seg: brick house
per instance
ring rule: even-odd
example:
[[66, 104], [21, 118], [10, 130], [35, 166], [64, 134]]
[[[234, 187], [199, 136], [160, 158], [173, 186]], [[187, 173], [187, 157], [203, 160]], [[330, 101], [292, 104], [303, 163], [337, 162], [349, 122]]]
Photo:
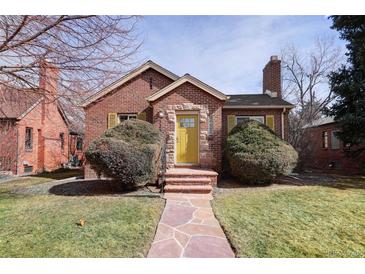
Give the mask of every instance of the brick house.
[[[145, 63], [109, 86], [89, 97], [83, 104], [86, 115], [85, 136], [85, 147], [107, 129], [126, 119], [136, 118], [148, 121], [165, 133], [166, 141], [166, 157], [168, 170], [172, 170], [176, 167], [196, 167], [217, 172], [222, 171], [223, 146], [228, 133], [236, 124], [246, 119], [253, 119], [266, 124], [274, 130], [280, 138], [287, 139], [288, 135], [288, 113], [294, 106], [282, 99], [281, 94], [281, 64], [276, 55], [272, 56], [263, 70], [263, 92], [259, 94], [249, 94], [227, 95], [190, 75], [186, 74], [180, 77], [151, 61]], [[85, 178], [94, 178], [97, 174], [86, 164], [85, 173]]]
[[31, 174], [46, 171], [51, 171], [61, 167], [65, 163], [69, 162], [70, 146], [69, 140], [71, 135], [80, 134], [70, 130], [71, 123], [66, 117], [57, 100], [53, 100], [57, 92], [58, 76], [58, 69], [45, 63], [41, 68], [39, 80], [39, 88], [35, 90], [19, 90], [12, 88], [0, 87], [0, 171], [17, 175]]
[[336, 132], [340, 131], [338, 124], [334, 121], [333, 117], [326, 117], [314, 121], [312, 124], [304, 126], [305, 151], [302, 152], [301, 161], [302, 168], [311, 170], [315, 170], [327, 172], [332, 172], [346, 174], [365, 174], [365, 152], [355, 157], [349, 157], [346, 152], [349, 148], [336, 136]]

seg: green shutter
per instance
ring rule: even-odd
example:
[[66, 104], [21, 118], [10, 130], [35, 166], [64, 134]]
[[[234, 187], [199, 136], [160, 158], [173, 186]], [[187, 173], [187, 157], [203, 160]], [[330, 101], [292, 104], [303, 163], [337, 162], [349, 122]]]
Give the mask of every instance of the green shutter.
[[108, 119], [107, 123], [108, 125], [108, 129], [109, 129], [117, 125], [118, 123], [118, 118], [117, 113], [108, 113]]
[[274, 115], [266, 115], [266, 124], [271, 130], [275, 131], [275, 124]]
[[142, 112], [137, 115], [137, 119], [141, 120], [146, 121], [146, 112]]
[[235, 128], [236, 123], [236, 119], [235, 115], [228, 115], [227, 118], [227, 126], [228, 134], [233, 128], [234, 126]]

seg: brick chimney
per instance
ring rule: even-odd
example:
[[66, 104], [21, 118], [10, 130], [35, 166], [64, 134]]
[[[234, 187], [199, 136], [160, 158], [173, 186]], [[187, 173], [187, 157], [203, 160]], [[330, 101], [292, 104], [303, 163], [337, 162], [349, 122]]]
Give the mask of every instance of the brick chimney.
[[278, 59], [278, 56], [274, 55], [275, 56], [271, 56], [269, 61], [266, 65], [263, 70], [263, 93], [268, 95], [272, 97], [277, 97], [281, 98], [281, 60]]
[[58, 108], [57, 99], [58, 90], [59, 74], [59, 69], [49, 63], [44, 59], [40, 64], [39, 86], [40, 92], [44, 92], [44, 99], [42, 102], [42, 107], [41, 120], [42, 124], [46, 123], [50, 118], [52, 113], [56, 113]]
[[47, 61], [44, 60], [40, 62], [40, 67], [39, 84], [39, 88], [43, 91], [47, 93], [52, 96], [53, 94], [53, 96], [57, 94], [59, 77], [59, 69], [56, 67], [47, 62]]

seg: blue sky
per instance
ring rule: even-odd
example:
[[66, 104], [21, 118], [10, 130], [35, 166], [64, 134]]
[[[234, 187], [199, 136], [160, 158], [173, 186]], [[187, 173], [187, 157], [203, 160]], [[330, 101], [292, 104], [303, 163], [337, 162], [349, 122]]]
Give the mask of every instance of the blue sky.
[[339, 46], [344, 47], [343, 41], [339, 40], [337, 32], [330, 29], [331, 21], [325, 16], [145, 16], [139, 24], [139, 33], [144, 42], [139, 54], [139, 58], [145, 60], [151, 59], [166, 68], [179, 75], [189, 73], [194, 76], [227, 94], [252, 93], [261, 93], [262, 69], [271, 55], [279, 55], [282, 48], [294, 43], [299, 49], [305, 52], [312, 47], [317, 36], [334, 36]]

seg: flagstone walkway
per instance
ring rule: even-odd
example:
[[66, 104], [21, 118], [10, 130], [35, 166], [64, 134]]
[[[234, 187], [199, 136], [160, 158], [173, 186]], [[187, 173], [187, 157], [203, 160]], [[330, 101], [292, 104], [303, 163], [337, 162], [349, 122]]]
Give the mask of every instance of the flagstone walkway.
[[157, 229], [156, 235], [148, 254], [148, 258], [177, 258], [181, 257], [192, 258], [233, 258], [234, 254], [226, 238], [224, 233], [214, 215], [210, 203], [212, 198], [211, 194], [178, 194], [166, 193], [164, 197], [166, 200], [166, 205]]

